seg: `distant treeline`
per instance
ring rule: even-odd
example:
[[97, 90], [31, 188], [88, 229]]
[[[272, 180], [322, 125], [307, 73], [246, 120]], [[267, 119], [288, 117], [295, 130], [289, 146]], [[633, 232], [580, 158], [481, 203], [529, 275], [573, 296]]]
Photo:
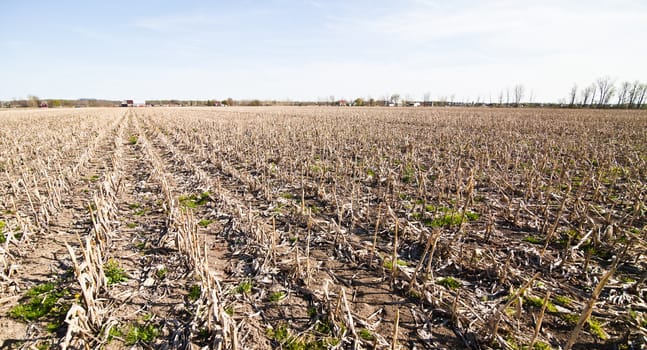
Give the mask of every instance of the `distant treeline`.
[[[341, 100], [331, 99], [324, 101], [316, 101], [244, 100], [236, 100], [229, 98], [222, 100], [181, 100], [177, 99], [155, 100], [146, 100], [145, 106], [192, 107], [261, 106], [342, 106], [346, 107], [359, 106], [430, 107], [449, 107], [453, 106], [468, 107], [524, 108], [587, 108], [610, 109], [646, 109], [647, 105], [644, 101], [647, 94], [647, 85], [638, 83], [623, 83], [617, 92], [611, 83], [607, 82], [608, 86], [598, 87], [591, 85], [580, 91], [574, 86], [567, 100], [563, 99], [556, 103], [521, 102], [522, 93], [516, 94], [515, 100], [502, 99], [503, 93], [497, 102], [486, 103], [479, 101], [456, 101], [444, 99], [419, 101], [401, 99], [397, 93], [384, 99], [360, 98], [353, 100]], [[4, 108], [30, 108], [45, 107], [49, 108], [68, 107], [118, 107], [122, 104], [122, 100], [88, 99], [40, 99], [35, 96], [28, 96], [27, 99], [0, 101], [0, 106]], [[612, 102], [611, 98], [615, 93], [618, 100]], [[599, 80], [596, 85], [601, 85], [603, 81]], [[596, 96], [597, 90], [601, 91]]]
[[0, 106], [7, 108], [25, 108], [48, 107], [116, 107], [120, 105], [121, 101], [116, 101], [100, 99], [77, 99], [73, 100], [67, 99], [40, 99], [35, 96], [30, 96], [26, 99], [24, 99], [5, 101], [0, 101]]
[[647, 92], [647, 83], [643, 83], [637, 80], [633, 81], [625, 81], [620, 83], [616, 86], [615, 81], [608, 76], [599, 78], [593, 83], [587, 86], [580, 88], [576, 85], [572, 87], [567, 99], [562, 102], [570, 107], [609, 108], [607, 107], [630, 109], [640, 109], [645, 107]]

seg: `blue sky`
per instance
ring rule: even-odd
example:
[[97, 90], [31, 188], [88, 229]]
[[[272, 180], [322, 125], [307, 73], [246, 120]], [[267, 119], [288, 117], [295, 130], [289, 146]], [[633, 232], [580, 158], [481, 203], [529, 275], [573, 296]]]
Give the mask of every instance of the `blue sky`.
[[647, 82], [647, 2], [642, 0], [542, 1], [509, 0], [481, 1], [458, 0], [344, 1], [304, 0], [234, 1], [58, 1], [2, 0], [0, 11], [0, 99], [23, 98], [30, 94], [45, 98], [66, 98], [151, 99], [158, 98], [209, 99], [213, 98], [319, 100], [329, 98], [381, 97], [397, 93], [404, 97], [421, 100], [426, 92], [434, 99], [453, 96], [458, 100], [496, 101], [501, 91], [521, 83], [527, 88], [524, 100], [553, 101], [566, 97], [573, 84], [588, 85], [601, 76], [609, 76], [617, 81], [636, 80]]

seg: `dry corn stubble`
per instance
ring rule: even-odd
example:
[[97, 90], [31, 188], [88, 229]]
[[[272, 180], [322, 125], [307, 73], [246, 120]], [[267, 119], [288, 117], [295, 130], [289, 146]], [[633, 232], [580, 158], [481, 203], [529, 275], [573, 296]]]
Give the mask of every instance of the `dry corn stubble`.
[[[294, 303], [294, 312], [306, 315], [309, 304], [325, 300], [321, 284], [324, 278], [349, 290], [344, 306], [337, 325], [365, 324], [379, 339], [391, 339], [393, 313], [390, 298], [400, 299], [400, 330], [414, 324], [437, 325], [422, 310], [433, 305], [440, 318], [454, 319], [461, 337], [437, 337], [439, 344], [486, 344], [496, 333], [485, 320], [497, 318], [509, 338], [493, 337], [508, 347], [536, 331], [531, 312], [519, 302], [514, 316], [506, 313], [506, 303], [523, 298], [515, 293], [534, 273], [543, 272], [536, 280], [548, 293], [564, 288], [578, 306], [588, 300], [578, 290], [593, 290], [620, 243], [630, 242], [626, 257], [619, 265], [618, 278], [635, 281], [628, 290], [612, 278], [599, 293], [597, 313], [604, 321], [617, 320], [624, 307], [643, 302], [645, 258], [640, 254], [645, 224], [646, 120], [643, 112], [461, 109], [411, 109], [243, 108], [239, 109], [143, 109], [135, 111], [127, 122], [132, 128], [119, 131], [122, 140], [137, 134], [137, 143], [123, 145], [140, 150], [152, 167], [150, 180], [159, 183], [172, 240], [204, 282], [203, 314], [194, 323], [208, 325], [230, 340], [228, 347], [241, 346], [245, 334], [234, 335], [250, 319], [232, 321], [225, 310], [233, 301], [225, 291], [245, 279], [255, 286], [246, 303], [257, 303], [278, 289], [288, 291], [286, 300], [266, 308], [250, 304], [269, 325]], [[2, 253], [4, 283], [19, 276], [10, 266], [20, 262], [20, 251], [26, 242], [40, 240], [38, 234], [49, 231], [72, 181], [78, 177], [125, 118], [102, 118], [115, 112], [98, 110], [92, 115], [71, 111], [10, 115], [3, 127], [7, 157], [0, 160], [4, 173], [2, 192], [7, 213], [5, 233], [12, 231]], [[113, 204], [119, 199], [122, 174], [132, 160], [124, 159], [116, 141], [111, 172], [82, 175], [88, 184], [100, 184], [92, 209], [97, 242], [103, 248], [112, 246], [112, 222], [121, 217]], [[226, 231], [212, 232], [221, 226], [194, 227], [198, 218], [183, 213], [177, 198], [188, 189], [194, 194], [209, 189], [214, 205], [209, 208], [231, 222]], [[225, 283], [212, 276], [203, 232], [223, 237], [235, 253]], [[547, 312], [542, 331], [533, 337], [543, 343], [564, 344], [571, 331], [552, 326], [563, 315]], [[632, 323], [605, 322], [611, 343], [621, 344], [622, 327], [634, 327]], [[400, 343], [423, 344], [418, 333], [399, 332]], [[356, 331], [334, 333], [338, 342], [359, 343]], [[460, 295], [434, 282], [438, 281], [461, 280]], [[323, 335], [305, 331], [299, 335], [304, 342], [323, 340]], [[390, 279], [383, 279], [383, 262], [391, 261]], [[574, 343], [591, 341], [587, 333], [578, 333]], [[365, 295], [379, 295], [368, 308]], [[42, 157], [27, 157], [36, 148], [43, 151]], [[640, 341], [640, 329], [628, 341]], [[309, 330], [309, 320], [295, 325]], [[381, 211], [390, 207], [388, 218]], [[428, 332], [440, 331], [429, 325]]]

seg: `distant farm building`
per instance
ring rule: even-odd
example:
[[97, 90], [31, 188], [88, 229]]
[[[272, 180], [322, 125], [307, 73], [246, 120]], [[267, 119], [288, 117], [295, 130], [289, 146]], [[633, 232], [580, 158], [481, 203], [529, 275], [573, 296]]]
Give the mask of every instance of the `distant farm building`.
[[40, 103], [39, 107], [42, 108], [48, 108], [48, 103], [45, 101], [44, 101]]
[[133, 107], [134, 105], [134, 101], [132, 100], [123, 100], [120, 105], [122, 107]]

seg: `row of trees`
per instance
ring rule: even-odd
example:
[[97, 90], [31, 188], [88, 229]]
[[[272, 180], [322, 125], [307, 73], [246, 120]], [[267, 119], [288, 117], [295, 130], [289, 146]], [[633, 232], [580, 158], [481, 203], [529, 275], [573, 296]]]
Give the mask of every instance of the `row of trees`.
[[[616, 86], [615, 81], [608, 76], [599, 78], [590, 85], [580, 88], [575, 84], [571, 89], [567, 99], [561, 99], [557, 105], [553, 103], [545, 103], [539, 104], [533, 103], [533, 94], [531, 90], [529, 99], [523, 100], [526, 96], [526, 90], [523, 84], [517, 84], [511, 88], [500, 91], [496, 103], [491, 97], [488, 103], [479, 97], [471, 102], [465, 101], [455, 103], [455, 95], [440, 97], [433, 101], [429, 92], [425, 93], [421, 105], [425, 106], [466, 105], [509, 106], [516, 107], [521, 106], [522, 100], [530, 106], [567, 106], [573, 108], [583, 107], [594, 108], [605, 108], [612, 107], [617, 108], [638, 109], [643, 108], [647, 94], [647, 84], [639, 81], [624, 81]], [[417, 102], [409, 94], [403, 98], [397, 94], [385, 94], [382, 99], [364, 98], [358, 98], [354, 100], [337, 99], [332, 95], [326, 99], [321, 99], [317, 102], [272, 101], [250, 100], [236, 100], [229, 98], [221, 101], [217, 100], [146, 100], [147, 105], [211, 106], [251, 106], [274, 105], [346, 105], [363, 106], [408, 105]], [[38, 107], [42, 102], [46, 102], [49, 107], [69, 107], [73, 106], [96, 107], [118, 106], [121, 101], [116, 101], [93, 99], [82, 99], [72, 100], [54, 99], [40, 100], [37, 96], [29, 95], [26, 99], [1, 102], [1, 107]]]
[[[505, 104], [507, 105], [514, 104], [516, 107], [520, 104], [526, 93], [525, 88], [522, 84], [516, 84], [512, 90], [512, 95], [509, 88], [505, 89]], [[504, 93], [502, 90], [498, 97], [498, 104], [503, 106], [504, 102]], [[532, 97], [531, 97], [529, 102], [532, 102]], [[512, 101], [511, 99], [512, 96]]]
[[5, 108], [36, 108], [44, 105], [48, 107], [114, 107], [119, 106], [120, 101], [116, 101], [99, 99], [73, 99], [75, 100], [67, 99], [41, 99], [37, 96], [33, 95], [28, 95], [26, 99], [15, 99], [8, 101], [0, 101], [0, 107]]
[[572, 87], [568, 99], [570, 107], [596, 107], [601, 108], [603, 107], [614, 106], [618, 108], [634, 108], [638, 109], [642, 107], [647, 93], [647, 84], [641, 82], [637, 80], [632, 82], [626, 81], [621, 83], [616, 87], [614, 80], [609, 77], [601, 77], [591, 84], [582, 88], [578, 88], [576, 84]]

